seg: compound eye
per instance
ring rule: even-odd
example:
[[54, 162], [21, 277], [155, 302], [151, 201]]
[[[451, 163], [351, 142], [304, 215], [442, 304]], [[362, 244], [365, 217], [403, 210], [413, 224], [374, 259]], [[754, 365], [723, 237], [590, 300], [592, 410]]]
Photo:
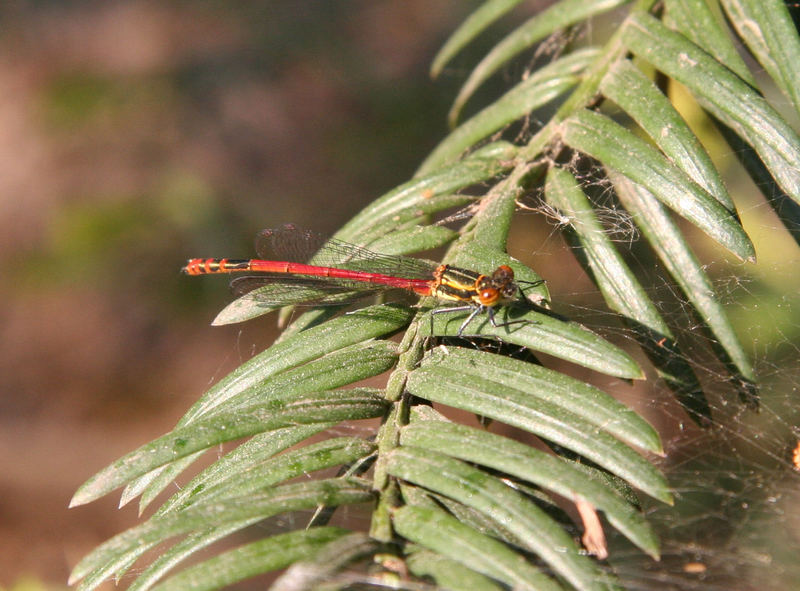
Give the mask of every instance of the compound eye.
[[493, 276], [493, 280], [501, 282], [506, 282], [513, 281], [514, 277], [514, 272], [509, 266], [505, 265], [501, 265], [494, 271]]
[[499, 291], [494, 288], [487, 288], [480, 290], [478, 298], [481, 304], [487, 306], [491, 306], [495, 304], [499, 298]]

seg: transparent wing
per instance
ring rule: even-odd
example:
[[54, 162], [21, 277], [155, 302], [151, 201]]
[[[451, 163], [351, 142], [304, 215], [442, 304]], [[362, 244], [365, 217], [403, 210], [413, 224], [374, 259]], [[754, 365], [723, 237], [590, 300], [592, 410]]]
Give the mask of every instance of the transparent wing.
[[431, 279], [437, 264], [429, 261], [396, 255], [387, 255], [374, 252], [366, 248], [336, 240], [326, 240], [320, 235], [312, 231], [301, 229], [293, 225], [285, 225], [280, 228], [262, 230], [256, 237], [255, 250], [261, 259], [307, 263], [316, 265], [371, 272], [411, 279]]

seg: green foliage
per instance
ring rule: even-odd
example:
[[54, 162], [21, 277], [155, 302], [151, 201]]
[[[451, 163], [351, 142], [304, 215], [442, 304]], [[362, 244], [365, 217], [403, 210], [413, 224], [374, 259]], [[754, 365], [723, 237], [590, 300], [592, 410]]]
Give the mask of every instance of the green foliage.
[[[142, 510], [200, 456], [224, 442], [248, 438], [197, 475], [142, 524], [102, 544], [76, 566], [71, 579], [88, 591], [110, 576], [121, 577], [149, 548], [163, 546], [162, 554], [132, 580], [133, 589], [214, 589], [265, 572], [286, 568], [273, 589], [343, 588], [364, 576], [401, 587], [400, 575], [421, 577], [452, 589], [615, 589], [614, 577], [582, 550], [555, 496], [603, 512], [608, 524], [657, 561], [660, 545], [633, 492], [670, 505], [673, 497], [664, 476], [640, 453], [663, 454], [657, 433], [644, 419], [599, 389], [533, 362], [537, 352], [620, 379], [643, 379], [644, 372], [629, 354], [587, 329], [536, 304], [498, 309], [499, 327], [480, 317], [468, 326], [475, 343], [455, 339], [465, 314], [431, 315], [429, 302], [417, 309], [379, 304], [337, 317], [315, 310], [300, 317], [277, 343], [214, 385], [170, 432], [113, 463], [79, 488], [72, 504], [83, 504], [124, 486], [123, 503], [140, 496]], [[477, 88], [508, 62], [547, 38], [561, 44], [560, 55], [453, 130], [425, 160], [416, 177], [371, 203], [335, 236], [381, 252], [403, 254], [450, 244], [445, 262], [486, 272], [506, 263], [521, 281], [538, 281], [538, 275], [505, 253], [506, 238], [519, 196], [536, 188], [557, 215], [582, 265], [686, 410], [701, 425], [713, 419], [698, 380], [652, 298], [606, 231], [587, 184], [579, 181], [581, 164], [591, 158], [596, 176], [610, 188], [721, 348], [719, 354], [742, 387], [741, 399], [756, 406], [753, 369], [698, 259], [669, 209], [742, 261], [754, 261], [754, 250], [714, 164], [654, 76], [659, 71], [664, 85], [681, 82], [724, 132], [741, 140], [745, 156], [756, 155], [773, 191], [800, 204], [800, 138], [755, 87], [755, 81], [733, 48], [736, 33], [796, 108], [800, 43], [781, 2], [721, 1], [734, 32], [701, 0], [637, 1], [561, 1], [531, 18], [497, 44], [475, 68], [458, 95], [450, 117], [454, 122]], [[215, 542], [270, 517], [300, 510], [316, 511], [309, 526], [269, 535], [185, 567], [182, 561]], [[519, 0], [488, 0], [463, 24], [434, 60], [434, 75], [478, 35], [517, 5]], [[472, 413], [539, 438], [549, 451], [477, 427], [455, 424], [423, 401]], [[619, 25], [603, 46], [580, 47], [561, 32], [615, 8]], [[361, 532], [326, 525], [333, 508], [371, 502], [371, 531]], [[527, 140], [480, 142], [546, 105], [552, 114]], [[307, 441], [342, 422], [373, 418], [383, 421], [375, 437], [345, 436]], [[243, 321], [270, 311], [246, 295], [219, 314], [217, 325]], [[436, 215], [471, 203], [474, 214], [458, 233], [430, 224]], [[348, 388], [352, 383], [392, 370], [383, 389]], [[543, 285], [525, 292], [531, 302], [547, 303], [549, 293]], [[308, 478], [309, 473], [333, 468], [339, 474]], [[633, 125], [631, 130], [614, 120], [621, 111]], [[401, 331], [401, 344], [386, 339]]]

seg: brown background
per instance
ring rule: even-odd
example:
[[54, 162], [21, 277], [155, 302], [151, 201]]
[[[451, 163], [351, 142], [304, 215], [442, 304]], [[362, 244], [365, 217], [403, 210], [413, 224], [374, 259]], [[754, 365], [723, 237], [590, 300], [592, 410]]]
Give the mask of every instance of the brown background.
[[[70, 495], [89, 476], [124, 453], [168, 430], [208, 385], [267, 344], [275, 334], [274, 316], [233, 327], [211, 328], [209, 322], [230, 297], [224, 279], [182, 277], [177, 271], [189, 256], [250, 256], [254, 232], [289, 221], [329, 233], [372, 199], [407, 179], [446, 131], [446, 110], [476, 57], [499, 38], [502, 27], [476, 41], [475, 54], [460, 56], [435, 83], [426, 74], [435, 51], [474, 4], [451, 0], [358, 1], [170, 2], [134, 0], [126, 2], [4, 2], [0, 8], [0, 507], [0, 586], [14, 585], [29, 576], [51, 587], [63, 586], [70, 568], [95, 545], [136, 522], [136, 506], [116, 510], [117, 495], [68, 511]], [[759, 253], [759, 268], [747, 282], [720, 262], [709, 268], [748, 347], [754, 342], [756, 365], [766, 383], [766, 399], [797, 384], [797, 250], [748, 183], [738, 176], [729, 181]], [[779, 551], [798, 543], [797, 526], [781, 517], [793, 510], [792, 482], [779, 451], [793, 442], [790, 428], [798, 406], [780, 393], [778, 410], [740, 422], [743, 441], [726, 435], [712, 460], [732, 460], [718, 475], [755, 473], [766, 486], [754, 490], [743, 477], [728, 491], [722, 483], [708, 502], [716, 508], [723, 498], [738, 507], [777, 497], [766, 514], [744, 515], [743, 543], [704, 541], [734, 581], [763, 580], [762, 546], [754, 547], [756, 532], [770, 532]], [[597, 293], [563, 252], [551, 221], [526, 232], [513, 254], [530, 257], [554, 294], [580, 314], [587, 299], [597, 306]], [[696, 438], [701, 449], [708, 442], [691, 429], [680, 431], [684, 418], [663, 391], [642, 407], [665, 434], [668, 447]], [[662, 564], [678, 572], [690, 561], [713, 562], [688, 536]], [[771, 460], [743, 451], [741, 441], [755, 443], [750, 427], [778, 418], [780, 434], [756, 442]], [[677, 453], [670, 481], [710, 476]], [[498, 76], [496, 89], [508, 88], [523, 72], [511, 65]], [[626, 402], [639, 401], [648, 385], [618, 385]], [[700, 377], [725, 389], [713, 367]], [[537, 10], [541, 2], [527, 2], [517, 18]], [[736, 160], [722, 147], [723, 169]], [[701, 246], [706, 261], [720, 251]]]

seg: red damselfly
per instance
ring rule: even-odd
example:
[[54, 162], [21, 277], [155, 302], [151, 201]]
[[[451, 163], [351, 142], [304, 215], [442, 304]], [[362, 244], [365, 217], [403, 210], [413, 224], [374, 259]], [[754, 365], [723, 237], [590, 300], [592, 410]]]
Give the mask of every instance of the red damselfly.
[[[399, 289], [461, 305], [435, 309], [431, 313], [471, 311], [456, 333], [459, 337], [478, 314], [485, 312], [494, 328], [510, 323], [497, 324], [495, 317], [495, 307], [514, 301], [521, 292], [514, 278], [514, 272], [509, 266], [501, 265], [488, 275], [457, 267], [409, 257], [380, 254], [359, 246], [336, 240], [322, 241], [316, 234], [288, 225], [281, 228], [260, 231], [256, 240], [256, 251], [263, 259], [241, 259], [197, 258], [189, 260], [182, 271], [190, 275], [229, 273], [248, 274], [231, 282], [234, 291], [240, 294], [252, 292], [257, 301], [266, 306], [341, 304], [369, 292]], [[306, 260], [309, 253], [314, 253], [309, 263], [295, 261]]]

